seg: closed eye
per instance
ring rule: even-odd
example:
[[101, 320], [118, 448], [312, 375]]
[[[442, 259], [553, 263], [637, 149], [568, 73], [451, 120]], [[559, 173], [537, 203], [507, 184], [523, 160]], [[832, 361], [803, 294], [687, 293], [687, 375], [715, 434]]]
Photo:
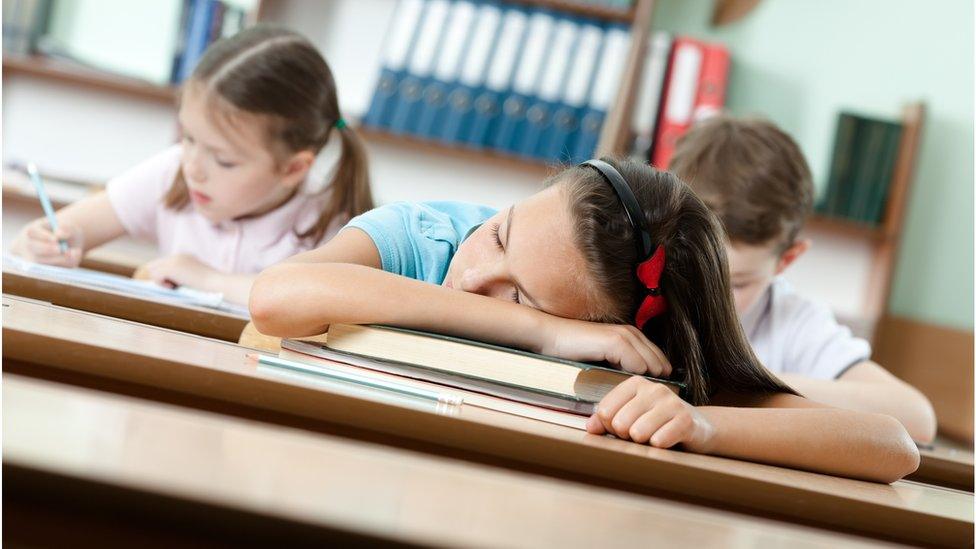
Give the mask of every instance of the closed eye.
[[490, 227], [491, 234], [497, 248], [504, 251], [504, 247], [501, 242], [499, 233], [500, 227], [500, 223], [493, 223]]

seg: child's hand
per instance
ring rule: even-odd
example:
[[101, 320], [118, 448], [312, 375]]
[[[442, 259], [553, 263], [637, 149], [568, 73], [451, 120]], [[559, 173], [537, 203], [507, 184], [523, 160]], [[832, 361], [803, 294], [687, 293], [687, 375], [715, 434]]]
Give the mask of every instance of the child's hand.
[[178, 254], [155, 259], [144, 266], [144, 270], [151, 280], [159, 284], [172, 287], [185, 285], [191, 288], [210, 291], [210, 280], [217, 271], [199, 261], [196, 257], [188, 254]]
[[612, 389], [600, 402], [595, 413], [587, 421], [586, 428], [589, 433], [596, 434], [611, 433], [622, 439], [626, 439], [660, 448], [668, 448], [680, 443], [688, 450], [697, 453], [707, 453], [711, 447], [715, 434], [715, 428], [700, 410], [682, 400], [665, 385], [642, 378], [634, 377]]
[[[80, 264], [83, 253], [83, 233], [81, 229], [73, 225], [60, 222], [58, 232], [52, 231], [47, 218], [40, 218], [31, 222], [23, 228], [11, 245], [11, 251], [15, 254], [33, 262], [66, 267], [76, 267]], [[68, 245], [67, 251], [62, 253], [59, 240], [65, 240]]]
[[606, 324], [554, 317], [546, 320], [543, 332], [544, 341], [541, 347], [541, 353], [571, 360], [586, 361], [605, 361], [626, 371], [639, 374], [647, 374], [658, 377], [668, 377], [673, 369], [662, 351], [645, 337], [643, 333], [634, 326]]

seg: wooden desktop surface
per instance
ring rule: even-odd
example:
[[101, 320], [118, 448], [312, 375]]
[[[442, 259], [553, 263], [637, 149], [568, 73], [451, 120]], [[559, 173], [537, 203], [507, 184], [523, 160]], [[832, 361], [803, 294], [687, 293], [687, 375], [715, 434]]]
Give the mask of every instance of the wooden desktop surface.
[[209, 402], [229, 404], [231, 413], [415, 448], [564, 477], [732, 509], [907, 542], [949, 544], [973, 542], [973, 495], [910, 482], [883, 485], [727, 459], [658, 449], [583, 432], [581, 417], [528, 407], [538, 415], [533, 419], [516, 404], [451, 390], [466, 397], [464, 406], [446, 407], [393, 399], [381, 394], [365, 395], [320, 381], [291, 377], [263, 369], [245, 357], [250, 349], [228, 343], [5, 295], [3, 301], [4, 371], [68, 379], [81, 374], [87, 382], [125, 391], [138, 386], [140, 394], [163, 400], [182, 398], [192, 405], [206, 407]]
[[198, 335], [234, 342], [238, 340], [247, 322], [247, 318], [225, 311], [147, 298], [72, 282], [64, 281], [23, 272], [9, 266], [4, 266], [2, 277], [4, 293], [38, 300], [75, 309], [92, 312]]
[[974, 455], [971, 447], [965, 448], [943, 442], [937, 439], [933, 448], [929, 449], [920, 449], [921, 459], [919, 469], [909, 477], [911, 480], [973, 492], [974, 488]]
[[[112, 486], [133, 498], [158, 497], [225, 509], [245, 515], [262, 516], [321, 529], [323, 539], [338, 531], [375, 540], [446, 546], [641, 546], [652, 540], [663, 545], [728, 546], [865, 546], [873, 540], [647, 496], [638, 495], [325, 435], [11, 375], [3, 384], [4, 473], [8, 486], [21, 487], [21, 475], [54, 476], [69, 484]], [[6, 524], [6, 536], [18, 537], [19, 521]]]
[[[973, 451], [956, 446], [951, 446], [937, 441], [935, 447], [930, 449], [920, 449], [920, 465], [918, 470], [907, 477], [909, 480], [972, 492], [974, 487], [973, 468]], [[252, 322], [248, 322], [241, 334], [239, 341], [241, 345], [277, 354], [281, 353], [281, 338], [264, 335], [257, 331]], [[305, 339], [325, 341], [327, 335], [323, 334]]]

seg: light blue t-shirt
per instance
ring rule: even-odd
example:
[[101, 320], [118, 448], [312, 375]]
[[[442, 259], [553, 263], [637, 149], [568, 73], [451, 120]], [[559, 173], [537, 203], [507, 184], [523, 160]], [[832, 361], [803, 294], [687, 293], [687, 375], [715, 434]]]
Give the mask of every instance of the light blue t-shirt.
[[439, 285], [443, 282], [452, 258], [461, 242], [471, 230], [495, 214], [497, 210], [484, 206], [466, 203], [444, 201], [418, 203], [398, 202], [382, 206], [353, 218], [345, 227], [355, 227], [369, 234], [379, 252], [383, 270], [389, 272]]

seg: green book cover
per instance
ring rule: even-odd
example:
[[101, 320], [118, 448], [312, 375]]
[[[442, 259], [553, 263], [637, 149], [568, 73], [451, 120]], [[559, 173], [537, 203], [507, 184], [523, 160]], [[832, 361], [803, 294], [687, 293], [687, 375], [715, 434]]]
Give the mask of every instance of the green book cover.
[[868, 204], [874, 189], [875, 181], [878, 177], [882, 151], [886, 135], [886, 129], [883, 122], [864, 118], [861, 123], [863, 128], [863, 141], [857, 152], [858, 156], [855, 161], [857, 166], [849, 188], [850, 195], [846, 205], [846, 217], [855, 221], [865, 221], [867, 217]]
[[838, 118], [833, 151], [826, 192], [819, 209], [822, 213], [830, 215], [837, 215], [839, 210], [841, 187], [850, 169], [853, 147], [857, 136], [858, 122], [856, 117], [847, 113], [841, 113]]
[[865, 216], [865, 220], [873, 224], [878, 224], [882, 223], [887, 204], [887, 200], [899, 154], [902, 134], [902, 127], [899, 123], [886, 122], [884, 125], [885, 139], [880, 158], [881, 167], [878, 173], [870, 200], [868, 210]]

